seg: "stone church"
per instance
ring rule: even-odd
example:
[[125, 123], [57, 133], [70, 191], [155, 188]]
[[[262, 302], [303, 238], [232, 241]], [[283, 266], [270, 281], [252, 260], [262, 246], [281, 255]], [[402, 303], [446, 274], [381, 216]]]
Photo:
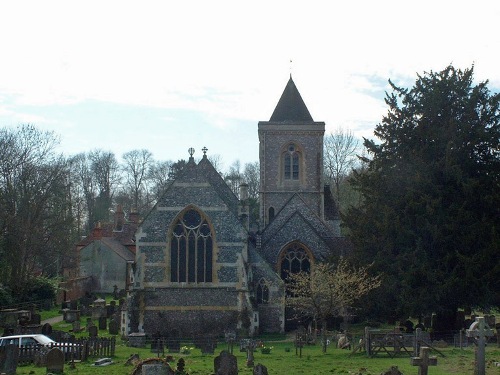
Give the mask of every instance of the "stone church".
[[330, 189], [323, 183], [323, 139], [326, 123], [313, 120], [291, 76], [269, 121], [258, 122], [260, 174], [260, 231], [254, 232], [249, 231], [249, 211], [246, 185], [241, 185], [238, 198], [229, 188], [209, 160], [204, 149], [202, 160], [196, 163], [191, 148], [189, 161], [137, 229], [135, 261], [127, 307], [123, 320], [128, 334], [139, 333], [169, 335], [173, 333], [186, 337], [202, 332], [206, 334], [220, 334], [228, 329], [245, 329], [252, 333], [281, 332], [286, 330], [290, 316], [284, 305], [285, 281], [289, 272], [309, 271], [315, 263], [331, 255], [341, 255], [342, 249], [338, 215]]

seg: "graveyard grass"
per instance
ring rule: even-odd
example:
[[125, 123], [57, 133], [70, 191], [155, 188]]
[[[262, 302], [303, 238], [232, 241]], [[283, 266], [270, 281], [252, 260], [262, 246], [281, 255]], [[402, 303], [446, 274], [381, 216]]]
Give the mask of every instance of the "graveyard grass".
[[[255, 365], [261, 363], [267, 367], [270, 374], [281, 375], [307, 374], [312, 375], [333, 374], [378, 375], [392, 366], [397, 366], [403, 374], [418, 374], [418, 368], [410, 365], [410, 358], [406, 356], [391, 358], [386, 354], [380, 354], [373, 358], [369, 358], [363, 353], [351, 354], [350, 351], [338, 349], [330, 346], [326, 353], [322, 353], [321, 345], [312, 345], [303, 347], [301, 359], [297, 354], [293, 342], [285, 340], [277, 341], [267, 341], [264, 336], [264, 345], [274, 347], [270, 354], [262, 354], [259, 349], [254, 351]], [[149, 349], [128, 347], [125, 342], [118, 339], [113, 364], [101, 367], [93, 367], [94, 360], [76, 364], [73, 370], [68, 362], [64, 368], [64, 375], [130, 375], [135, 368], [125, 364], [130, 355], [137, 353], [141, 360], [158, 356]], [[438, 365], [429, 368], [429, 375], [460, 374], [474, 374], [474, 348], [468, 348], [463, 350], [455, 348], [441, 349], [446, 356], [444, 358], [434, 353], [438, 358]], [[187, 372], [192, 375], [207, 375], [213, 373], [213, 358], [226, 348], [226, 343], [219, 343], [214, 355], [202, 355], [199, 349], [192, 349], [189, 354], [165, 353], [165, 355], [172, 355], [175, 361], [182, 357], [185, 361]], [[490, 343], [486, 351], [486, 375], [500, 375], [500, 367], [495, 367], [494, 362], [500, 362], [500, 348]], [[252, 369], [247, 367], [245, 353], [239, 352], [239, 347], [235, 345], [233, 354], [237, 355], [239, 374], [252, 374]], [[46, 367], [20, 366], [17, 370], [17, 375], [46, 375]]]

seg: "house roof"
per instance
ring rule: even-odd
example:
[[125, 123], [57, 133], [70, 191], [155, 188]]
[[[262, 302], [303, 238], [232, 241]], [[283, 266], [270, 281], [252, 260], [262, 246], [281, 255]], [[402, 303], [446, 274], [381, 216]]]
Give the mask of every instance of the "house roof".
[[270, 122], [314, 122], [291, 76], [274, 111], [270, 119]]

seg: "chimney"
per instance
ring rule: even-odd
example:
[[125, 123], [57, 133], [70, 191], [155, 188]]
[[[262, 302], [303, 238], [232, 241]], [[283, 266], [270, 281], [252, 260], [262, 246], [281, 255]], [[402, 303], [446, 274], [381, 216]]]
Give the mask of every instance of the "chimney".
[[92, 238], [96, 240], [100, 240], [102, 237], [102, 230], [101, 223], [100, 221], [96, 223], [96, 225], [92, 231], [92, 235], [91, 233]]
[[114, 217], [114, 230], [117, 231], [122, 231], [125, 219], [125, 216], [121, 205], [117, 205], [117, 208]]
[[132, 209], [128, 216], [129, 221], [135, 224], [138, 224], [139, 220], [139, 214], [135, 208], [133, 209]]

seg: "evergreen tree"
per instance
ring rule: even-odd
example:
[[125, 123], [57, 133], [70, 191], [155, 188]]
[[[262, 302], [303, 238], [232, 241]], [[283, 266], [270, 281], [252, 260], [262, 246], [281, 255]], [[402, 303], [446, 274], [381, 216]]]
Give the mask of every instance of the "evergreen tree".
[[435, 312], [454, 313], [458, 307], [487, 307], [500, 305], [500, 265], [498, 258], [500, 247], [500, 94], [490, 93], [487, 82], [473, 83], [474, 68], [463, 70], [449, 66], [442, 71], [426, 73], [418, 77], [412, 89], [398, 87], [390, 81], [392, 92], [385, 97], [389, 111], [376, 128], [375, 135], [381, 141], [365, 140], [365, 145], [371, 157], [366, 171], [356, 174], [353, 184], [362, 194], [363, 200], [361, 207], [350, 209], [344, 217], [359, 259], [365, 262], [371, 262], [387, 276], [384, 288], [377, 292], [379, 313], [395, 313], [395, 317], [414, 316]]

